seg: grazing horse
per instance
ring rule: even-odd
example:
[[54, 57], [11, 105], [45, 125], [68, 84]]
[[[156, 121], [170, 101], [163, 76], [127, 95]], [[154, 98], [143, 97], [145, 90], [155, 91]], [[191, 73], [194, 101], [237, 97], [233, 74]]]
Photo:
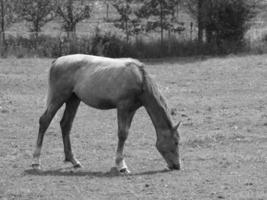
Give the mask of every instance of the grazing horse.
[[65, 103], [65, 110], [60, 124], [62, 133], [65, 157], [65, 161], [71, 162], [75, 168], [81, 167], [80, 163], [75, 157], [72, 152], [70, 138], [70, 132], [77, 109], [81, 101], [90, 106], [99, 109], [117, 109], [118, 129], [118, 143], [115, 164], [119, 172], [124, 173], [129, 173], [128, 169], [123, 156], [124, 143], [127, 138], [130, 126], [134, 115], [137, 109], [144, 106], [150, 117], [155, 128], [157, 137], [156, 147], [167, 163], [169, 169], [180, 169], [179, 148], [178, 150], [179, 139], [178, 128], [180, 123], [174, 126], [168, 111], [167, 105], [156, 84], [145, 70], [143, 64], [137, 60], [128, 58], [115, 59], [88, 55], [76, 54], [61, 57], [53, 61], [49, 74], [49, 84], [46, 109], [39, 121], [39, 131], [37, 141], [36, 148], [33, 154], [33, 161], [32, 168], [40, 169], [40, 157], [42, 144], [44, 135], [52, 119], [60, 107]]

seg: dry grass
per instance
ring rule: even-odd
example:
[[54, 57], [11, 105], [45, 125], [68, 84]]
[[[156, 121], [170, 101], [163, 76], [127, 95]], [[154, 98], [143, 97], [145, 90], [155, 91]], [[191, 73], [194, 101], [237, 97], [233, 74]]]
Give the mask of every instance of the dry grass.
[[67, 169], [63, 162], [63, 147], [58, 123], [59, 119], [54, 120], [45, 136], [42, 158], [43, 172], [37, 173], [31, 170], [31, 155], [37, 135], [38, 119], [44, 109], [47, 84], [47, 72], [52, 59], [0, 59], [0, 66], [0, 177], [0, 199], [65, 199], [201, 199], [267, 199], [267, 171], [266, 167], [267, 147], [266, 125], [267, 121], [267, 84], [266, 80], [267, 72], [267, 63], [266, 54], [261, 56], [250, 56], [202, 59], [187, 58], [183, 59], [155, 60], [147, 62], [147, 69], [154, 77], [160, 85], [162, 91], [168, 100], [175, 121], [182, 120], [184, 124], [180, 130], [181, 138], [181, 152], [183, 163], [183, 170], [170, 172], [164, 170], [166, 164], [154, 147], [156, 138], [153, 126], [144, 109], [140, 109], [135, 117], [125, 151], [128, 164], [132, 172], [131, 176], [117, 176], [109, 170], [113, 165], [117, 140], [116, 131], [116, 114], [114, 110], [106, 111], [101, 111], [90, 108], [82, 104], [75, 120], [72, 135], [73, 150], [85, 167], [81, 170], [73, 173]]

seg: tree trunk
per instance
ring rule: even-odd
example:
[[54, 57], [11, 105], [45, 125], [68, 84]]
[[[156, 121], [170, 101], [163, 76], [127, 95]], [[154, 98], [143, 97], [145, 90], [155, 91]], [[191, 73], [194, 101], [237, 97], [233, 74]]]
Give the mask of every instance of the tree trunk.
[[198, 0], [197, 10], [198, 14], [197, 16], [198, 26], [198, 42], [201, 44], [203, 41], [203, 28], [204, 30], [203, 23], [203, 17], [202, 12], [203, 14], [202, 7], [202, 2], [203, 4], [202, 0]]
[[181, 2], [177, 1], [176, 8], [176, 18], [178, 22], [179, 20], [179, 3]]
[[129, 37], [128, 24], [127, 11], [127, 7], [126, 5], [125, 12], [125, 25], [126, 39], [127, 44], [129, 41]]
[[213, 37], [212, 30], [208, 27], [206, 27], [206, 42], [209, 44], [213, 42]]
[[192, 41], [193, 35], [193, 22], [190, 22], [190, 41]]
[[106, 2], [106, 20], [110, 19], [109, 18], [109, 4], [110, 3]]
[[1, 42], [1, 56], [4, 56], [4, 52], [6, 51], [6, 47], [5, 34], [5, 18], [4, 20], [5, 15], [4, 0], [1, 0], [0, 4], [1, 3], [0, 7], [1, 5], [1, 40], [0, 38]]
[[128, 44], [129, 40], [129, 35], [128, 26], [128, 22], [126, 18], [126, 40]]
[[163, 11], [162, 4], [160, 1], [160, 19], [161, 33], [161, 50], [163, 46]]
[[34, 50], [37, 50], [38, 44], [39, 30], [39, 21], [37, 18], [36, 21], [34, 23], [34, 29], [33, 32], [34, 30], [33, 36], [34, 34]]

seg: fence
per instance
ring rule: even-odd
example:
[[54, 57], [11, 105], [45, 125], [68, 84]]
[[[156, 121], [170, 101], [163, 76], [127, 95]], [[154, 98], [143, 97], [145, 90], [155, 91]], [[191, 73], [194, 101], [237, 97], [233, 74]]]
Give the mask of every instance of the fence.
[[[135, 35], [131, 36], [129, 41], [126, 41], [126, 34], [120, 30], [115, 28], [112, 23], [101, 23], [96, 21], [91, 23], [86, 22], [78, 25], [76, 33], [67, 33], [60, 30], [58, 23], [49, 24], [44, 29], [45, 31], [38, 33], [38, 37], [36, 39], [36, 33], [25, 31], [20, 31], [13, 28], [14, 31], [9, 31], [5, 32], [5, 41], [3, 41], [3, 33], [0, 33], [0, 48], [2, 56], [14, 55], [18, 57], [31, 56], [54, 57], [74, 53], [81, 53], [102, 55], [116, 57], [126, 56], [141, 57], [177, 56], [197, 55], [201, 53], [208, 54], [218, 52], [215, 46], [199, 46], [196, 44], [197, 28], [195, 24], [191, 22], [184, 23], [185, 30], [179, 32], [165, 31], [164, 33], [163, 41], [160, 41], [160, 32], [157, 31]], [[258, 42], [257, 41], [267, 40], [267, 28], [258, 24], [249, 30], [246, 36], [249, 48], [257, 46], [266, 49], [266, 43]]]
[[[101, 21], [92, 21], [88, 22], [85, 22], [78, 24], [76, 33], [70, 33], [62, 32], [60, 28], [59, 22], [52, 22], [42, 29], [45, 31], [38, 33], [28, 32], [25, 24], [19, 24], [19, 28], [12, 27], [11, 31], [5, 31], [5, 41], [3, 41], [3, 34], [0, 33], [1, 41], [0, 39], [1, 51], [1, 55], [15, 54], [17, 56], [22, 56], [24, 50], [28, 52], [24, 54], [32, 55], [51, 56], [63, 55], [69, 53], [79, 52], [80, 51], [84, 53], [94, 53], [101, 54], [104, 50], [100, 50], [106, 47], [111, 41], [108, 37], [115, 38], [118, 43], [125, 46], [134, 45], [143, 43], [143, 45], [149, 43], [159, 43], [160, 37], [159, 31], [152, 32], [133, 35], [130, 36], [130, 40], [126, 42], [126, 34], [121, 30], [114, 27], [113, 23], [109, 23]], [[196, 36], [196, 31], [193, 23], [184, 24], [185, 30], [179, 32], [165, 31], [163, 39], [165, 44], [169, 44], [174, 41], [178, 42], [192, 41]], [[98, 44], [95, 44], [95, 40], [98, 40]], [[50, 50], [51, 45], [55, 49]], [[99, 50], [94, 50], [95, 47]], [[71, 35], [75, 37], [68, 37]], [[57, 53], [53, 52], [57, 50]]]

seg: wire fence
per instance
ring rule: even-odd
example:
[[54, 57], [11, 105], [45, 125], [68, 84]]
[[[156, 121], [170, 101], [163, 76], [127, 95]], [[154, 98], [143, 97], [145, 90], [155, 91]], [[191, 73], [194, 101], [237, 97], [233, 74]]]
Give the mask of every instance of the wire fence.
[[[125, 37], [126, 39], [126, 34], [121, 30], [115, 28], [113, 22], [106, 22], [102, 19], [97, 19], [99, 20], [95, 20], [85, 21], [78, 24], [75, 34], [78, 37], [91, 37], [95, 34], [96, 30], [104, 33], [108, 33], [117, 35], [120, 37]], [[60, 26], [61, 22], [57, 21], [52, 23], [51, 23], [44, 27], [42, 31], [37, 33], [28, 31], [28, 28], [26, 24], [22, 24], [22, 25], [13, 27], [9, 30], [5, 31], [6, 38], [11, 37], [23, 37], [28, 38], [33, 35], [43, 35], [60, 38], [69, 35], [68, 33], [62, 30]], [[168, 31], [164, 31], [164, 37], [174, 37], [180, 40], [193, 40], [197, 38], [197, 32], [198, 30], [196, 22], [190, 21], [185, 21], [187, 22], [182, 22], [183, 30], [178, 32]], [[254, 21], [249, 24], [253, 27], [247, 31], [246, 37], [249, 41], [253, 41], [264, 38], [267, 33], [267, 23], [263, 21]], [[131, 35], [132, 38], [136, 38], [136, 36], [146, 39], [151, 40], [158, 39], [160, 35], [160, 30], [149, 32], [143, 32], [137, 35]]]
[[[129, 36], [129, 41], [126, 40], [126, 33], [121, 30], [114, 27], [113, 23], [100, 21], [93, 21], [91, 22], [85, 22], [78, 24], [76, 32], [65, 32], [61, 30], [59, 22], [54, 22], [45, 27], [42, 32], [29, 32], [26, 25], [20, 25], [19, 29], [12, 29], [0, 34], [0, 51], [2, 56], [12, 54], [21, 57], [29, 55], [37, 55], [42, 56], [55, 57], [71, 53], [82, 53], [117, 56], [124, 56], [123, 51], [135, 51], [126, 54], [125, 56], [147, 57], [151, 56], [152, 57], [162, 56], [162, 52], [167, 53], [167, 56], [187, 55], [191, 55], [197, 54], [194, 48], [197, 47], [193, 44], [196, 40], [198, 30], [195, 22], [187, 22], [183, 23], [184, 29], [178, 32], [170, 31], [164, 31], [163, 39], [161, 42], [160, 33], [160, 29], [152, 32], [145, 32]], [[245, 37], [247, 45], [250, 47], [260, 46], [262, 48], [267, 49], [267, 25], [263, 22], [258, 22], [253, 24], [252, 28], [247, 33]], [[140, 48], [149, 50], [153, 55], [149, 55]], [[114, 51], [117, 53], [111, 54], [106, 52], [110, 52]], [[186, 45], [190, 45], [192, 47], [186, 47]], [[186, 54], [182, 54], [185, 50]], [[162, 47], [162, 42], [165, 44]], [[138, 54], [137, 52], [143, 52]]]
[[[85, 22], [78, 24], [76, 30], [75, 35], [78, 37], [90, 37], [95, 34], [96, 30], [102, 33], [107, 33], [116, 34], [119, 36], [127, 35], [124, 31], [116, 28], [112, 22], [105, 22], [101, 21], [95, 21]], [[28, 38], [32, 35], [45, 35], [55, 37], [63, 37], [69, 34], [60, 28], [60, 22], [55, 23], [51, 23], [47, 26], [42, 29], [45, 31], [41, 31], [37, 33], [28, 31], [26, 25], [23, 25], [23, 27], [11, 28], [16, 30], [8, 30], [4, 32], [7, 37], [11, 36], [12, 37], [22, 36], [20, 37], [28, 37]], [[183, 30], [174, 32], [175, 31], [164, 31], [164, 35], [170, 35], [174, 36], [183, 40], [188, 40], [195, 39], [197, 35], [197, 26], [192, 22], [183, 23]], [[155, 30], [148, 32], [142, 32], [138, 34], [139, 37], [155, 38], [159, 36], [160, 30]], [[130, 33], [133, 38], [137, 35]]]

